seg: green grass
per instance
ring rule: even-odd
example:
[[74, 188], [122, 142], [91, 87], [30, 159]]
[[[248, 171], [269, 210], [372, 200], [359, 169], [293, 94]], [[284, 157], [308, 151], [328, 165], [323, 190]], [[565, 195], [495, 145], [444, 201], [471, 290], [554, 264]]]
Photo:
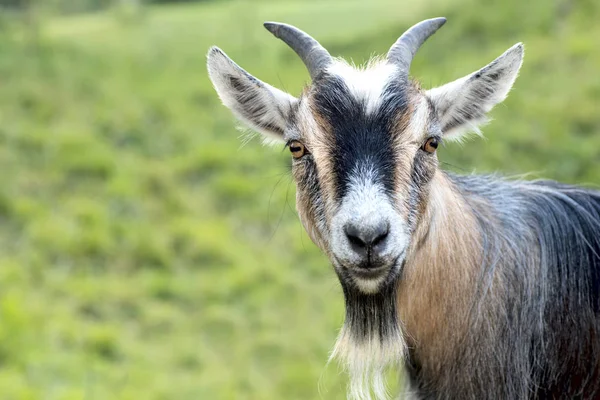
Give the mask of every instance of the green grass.
[[278, 20], [297, 24], [321, 40], [334, 53], [363, 63], [372, 53], [383, 54], [407, 26], [421, 19], [445, 14], [449, 23], [425, 45], [414, 62], [412, 72], [427, 87], [453, 80], [486, 64], [518, 40], [526, 43], [526, 56], [522, 74], [508, 100], [493, 112], [494, 122], [484, 129], [486, 139], [439, 149], [446, 168], [467, 173], [500, 171], [509, 175], [527, 173], [577, 183], [600, 184], [600, 52], [598, 47], [600, 8], [594, 0], [551, 4], [543, 0], [510, 0], [491, 6], [468, 0], [391, 1], [303, 2], [298, 0], [274, 3], [233, 1], [147, 8], [138, 19], [124, 19], [114, 12], [48, 19], [42, 27], [40, 42], [33, 46], [20, 31], [5, 31], [0, 38], [0, 376], [1, 399], [344, 399], [345, 378], [336, 365], [326, 365], [328, 354], [343, 319], [342, 293], [330, 266], [302, 230], [294, 211], [294, 190], [289, 177], [289, 154], [251, 142], [242, 148], [232, 117], [218, 102], [206, 74], [205, 55], [210, 45], [218, 45], [252, 74], [297, 95], [309, 76], [293, 53], [261, 27], [263, 20]]

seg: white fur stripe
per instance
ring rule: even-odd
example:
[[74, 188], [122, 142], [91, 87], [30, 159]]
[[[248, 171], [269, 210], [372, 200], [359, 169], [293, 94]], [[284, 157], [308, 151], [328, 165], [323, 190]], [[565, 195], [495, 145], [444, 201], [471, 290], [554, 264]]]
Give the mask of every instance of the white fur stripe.
[[364, 102], [367, 113], [371, 113], [379, 107], [382, 101], [383, 93], [386, 85], [396, 78], [398, 71], [396, 66], [384, 62], [378, 61], [371, 62], [364, 68], [357, 68], [349, 64], [343, 60], [337, 60], [327, 68], [327, 73], [340, 77], [357, 100]]

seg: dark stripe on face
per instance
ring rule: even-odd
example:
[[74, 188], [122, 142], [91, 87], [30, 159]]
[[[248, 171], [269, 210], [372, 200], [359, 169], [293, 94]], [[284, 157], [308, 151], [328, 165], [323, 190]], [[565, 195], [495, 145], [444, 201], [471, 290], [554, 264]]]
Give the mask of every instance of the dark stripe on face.
[[[301, 214], [305, 216], [304, 225], [308, 224], [316, 228], [320, 226], [326, 229], [324, 204], [322, 196], [321, 184], [319, 180], [316, 165], [311, 155], [307, 155], [297, 162], [293, 170], [298, 187], [297, 206]], [[322, 240], [323, 235], [327, 235], [327, 232], [322, 232], [322, 229], [312, 229], [311, 232], [320, 236], [316, 239]]]
[[399, 116], [408, 111], [408, 81], [400, 78], [386, 87], [380, 108], [367, 115], [365, 101], [354, 97], [342, 79], [336, 76], [326, 75], [316, 84], [314, 98], [316, 110], [328, 123], [331, 128], [331, 155], [335, 177], [336, 199], [341, 200], [347, 193], [352, 176], [361, 171], [374, 171], [374, 183], [381, 184], [390, 196], [394, 190], [396, 158], [397, 156], [394, 144], [394, 127]]
[[413, 161], [410, 175], [411, 179], [408, 200], [408, 216], [407, 221], [411, 230], [415, 228], [418, 216], [423, 210], [422, 208], [425, 204], [428, 191], [428, 184], [433, 177], [437, 169], [437, 158], [419, 149], [417, 152]]

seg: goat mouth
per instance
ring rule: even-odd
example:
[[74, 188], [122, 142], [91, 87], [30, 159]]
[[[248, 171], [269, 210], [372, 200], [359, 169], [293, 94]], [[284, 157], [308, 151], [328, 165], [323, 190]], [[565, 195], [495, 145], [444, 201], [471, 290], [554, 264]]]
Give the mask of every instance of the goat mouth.
[[368, 280], [372, 280], [380, 278], [392, 267], [388, 265], [384, 265], [376, 267], [368, 268], [349, 268], [350, 273], [357, 278]]
[[348, 280], [356, 282], [368, 282], [372, 284], [379, 282], [388, 282], [394, 280], [404, 261], [403, 257], [405, 252], [404, 251], [393, 258], [391, 262], [366, 265], [347, 265], [342, 263], [336, 257], [335, 260], [342, 270], [339, 275], [342, 280]]

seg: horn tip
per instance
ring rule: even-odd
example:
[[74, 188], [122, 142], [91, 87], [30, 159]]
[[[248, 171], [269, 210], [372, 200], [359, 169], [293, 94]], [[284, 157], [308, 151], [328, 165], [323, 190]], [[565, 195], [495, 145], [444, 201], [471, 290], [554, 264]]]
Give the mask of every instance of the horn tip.
[[279, 28], [283, 25], [280, 23], [268, 21], [266, 22], [264, 22], [263, 25], [267, 30], [273, 34], [273, 35], [278, 36]]
[[438, 28], [444, 25], [447, 21], [448, 20], [444, 17], [438, 17], [436, 18], [432, 18], [430, 21], [436, 24]]

